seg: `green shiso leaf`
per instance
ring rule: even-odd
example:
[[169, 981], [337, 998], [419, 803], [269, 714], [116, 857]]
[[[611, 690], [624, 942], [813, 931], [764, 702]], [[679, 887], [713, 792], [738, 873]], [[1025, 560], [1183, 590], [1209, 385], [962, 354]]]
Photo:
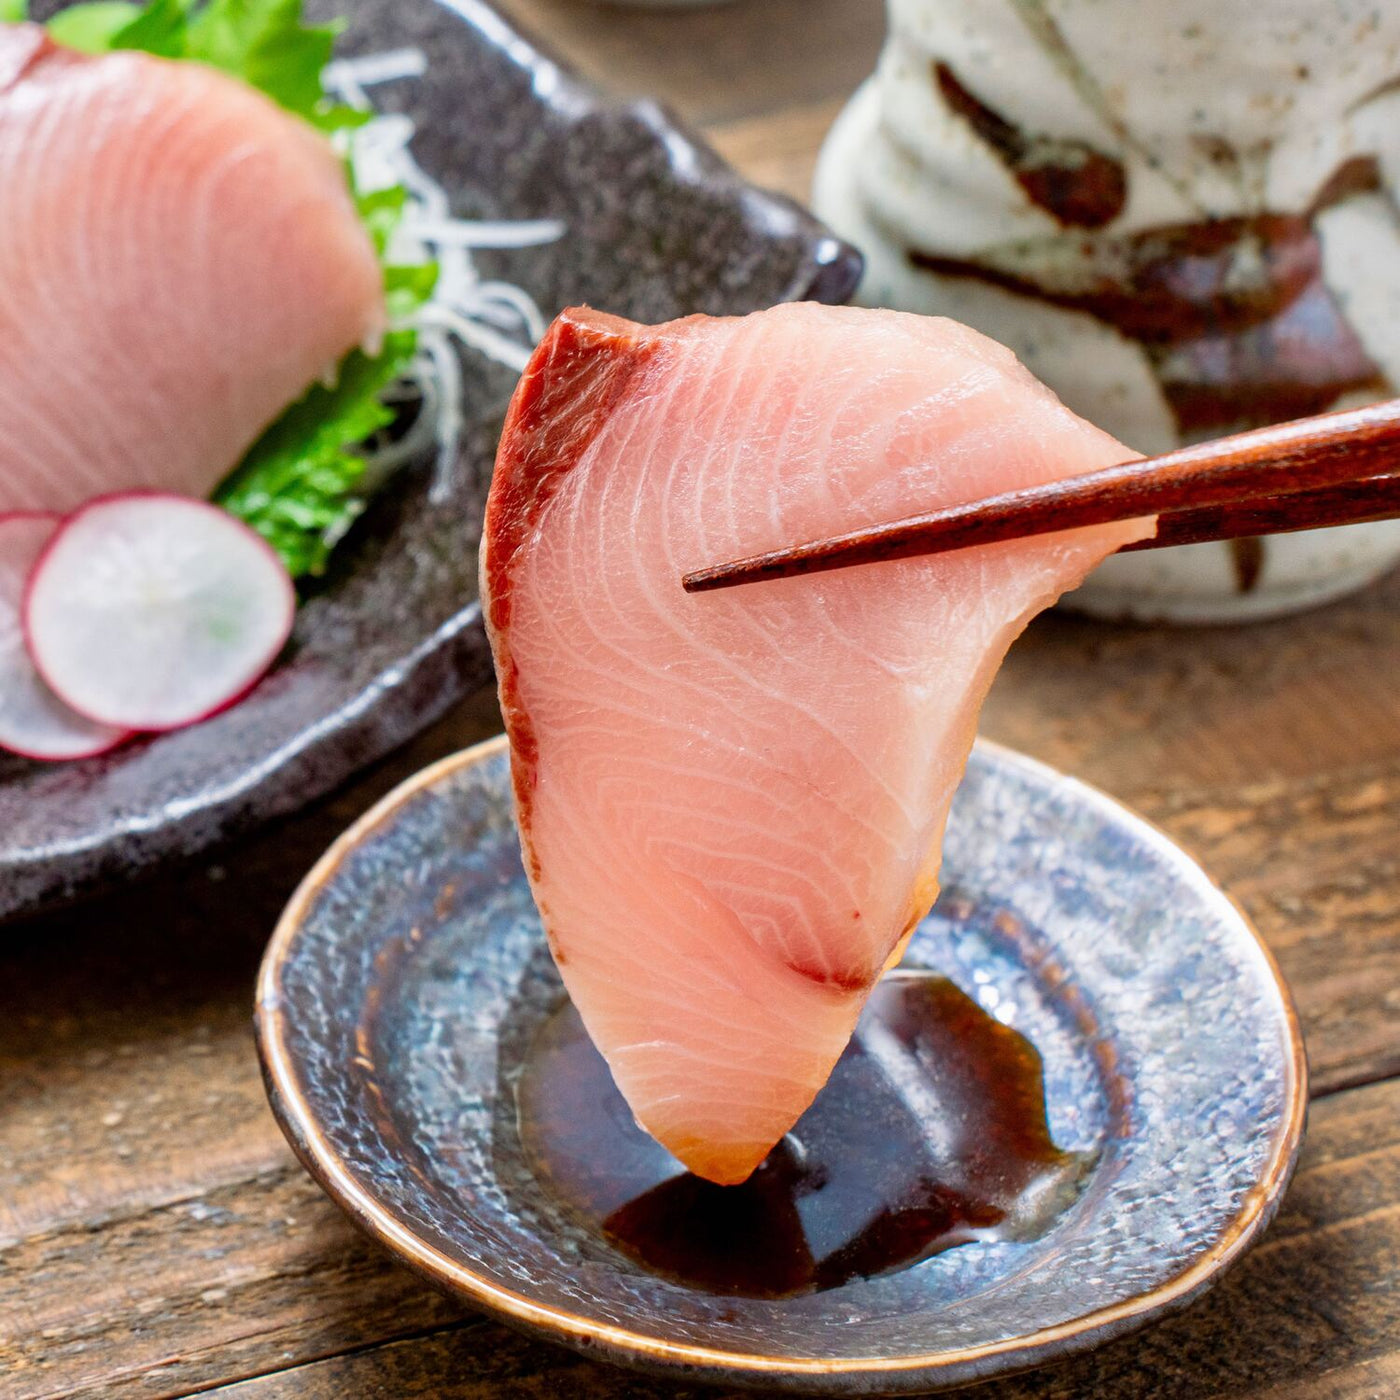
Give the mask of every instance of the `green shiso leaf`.
[[48, 22], [47, 29], [54, 40], [69, 47], [90, 53], [100, 53], [111, 49], [113, 37], [131, 24], [140, 11], [138, 6], [118, 0], [96, 0], [96, 3], [77, 5], [61, 11]]
[[380, 400], [384, 389], [403, 372], [414, 353], [416, 337], [412, 332], [392, 332], [376, 357], [353, 351], [342, 364], [335, 387], [315, 386], [266, 430], [216, 494], [215, 500], [265, 537], [295, 577], [322, 572], [333, 545], [364, 507], [360, 489], [367, 462], [354, 449], [393, 420], [395, 413]]
[[263, 91], [288, 110], [316, 124], [329, 107], [322, 90], [321, 73], [330, 60], [333, 46], [342, 25], [306, 26], [302, 23], [301, 0], [210, 0], [188, 20], [186, 56], [213, 65]]
[[[151, 0], [143, 6], [111, 0], [96, 0], [60, 11], [48, 24], [55, 40], [93, 54], [119, 49], [144, 51], [163, 57], [199, 61], [219, 69], [260, 90], [284, 108], [323, 128], [359, 123], [364, 116], [333, 105], [323, 95], [321, 75], [342, 25], [309, 26], [303, 23], [302, 0], [207, 0], [202, 5], [190, 0]], [[0, 0], [0, 6], [23, 6], [23, 0]]]
[[168, 58], [187, 58], [188, 8], [184, 0], [153, 0], [143, 9], [139, 10], [129, 23], [112, 36], [111, 48], [137, 50]]

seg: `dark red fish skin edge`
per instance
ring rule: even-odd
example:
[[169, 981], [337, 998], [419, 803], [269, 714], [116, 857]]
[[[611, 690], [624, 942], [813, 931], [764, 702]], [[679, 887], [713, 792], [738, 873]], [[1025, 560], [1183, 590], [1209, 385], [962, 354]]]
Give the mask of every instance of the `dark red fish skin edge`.
[[481, 580], [486, 624], [494, 652], [501, 708], [510, 740], [512, 776], [523, 853], [532, 878], [539, 878], [539, 866], [530, 837], [532, 798], [537, 779], [538, 745], [534, 727], [521, 698], [518, 671], [509, 643], [514, 559], [536, 525], [541, 511], [584, 454], [639, 375], [652, 363], [661, 343], [650, 328], [581, 306], [564, 310], [550, 326], [531, 357], [513, 395], [502, 432], [484, 518]]
[[[538, 769], [538, 740], [521, 696], [518, 670], [509, 644], [514, 557], [535, 528], [543, 509], [642, 374], [654, 366], [665, 338], [658, 330], [580, 306], [563, 311], [546, 331], [524, 371], [510, 403], [501, 436], [484, 518], [481, 581], [485, 620], [494, 655], [501, 709], [510, 741], [512, 779], [522, 851], [531, 880], [538, 883], [542, 871], [531, 837], [531, 816]], [[788, 970], [840, 997], [868, 993], [883, 968], [833, 970], [790, 960]], [[549, 927], [548, 913], [541, 904], [551, 951], [560, 966], [568, 960]]]

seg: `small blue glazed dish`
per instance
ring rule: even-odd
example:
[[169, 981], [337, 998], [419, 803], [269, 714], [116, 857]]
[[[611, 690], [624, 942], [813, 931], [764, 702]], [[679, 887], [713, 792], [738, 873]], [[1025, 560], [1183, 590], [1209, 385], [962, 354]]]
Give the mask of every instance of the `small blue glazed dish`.
[[273, 1109], [301, 1161], [355, 1222], [433, 1283], [525, 1330], [625, 1364], [687, 1379], [838, 1395], [916, 1394], [1023, 1369], [1100, 1343], [1189, 1303], [1222, 1275], [1273, 1218], [1303, 1136], [1307, 1074], [1298, 1024], [1276, 966], [1243, 915], [1175, 844], [1104, 795], [1005, 749], [979, 743], [955, 802], [944, 849], [943, 898], [913, 936], [903, 965], [939, 971], [1040, 1051], [1046, 1111], [1055, 1141], [1090, 1164], [1076, 1197], [1038, 1238], [976, 1239], [899, 1270], [782, 1298], [745, 1297], [688, 1286], [650, 1270], [571, 1214], [532, 1167], [522, 1143], [515, 1091], [528, 1045], [563, 997], [520, 863], [503, 738], [433, 765], [380, 803], [332, 846], [291, 902], [268, 948], [256, 997], [259, 1045]]

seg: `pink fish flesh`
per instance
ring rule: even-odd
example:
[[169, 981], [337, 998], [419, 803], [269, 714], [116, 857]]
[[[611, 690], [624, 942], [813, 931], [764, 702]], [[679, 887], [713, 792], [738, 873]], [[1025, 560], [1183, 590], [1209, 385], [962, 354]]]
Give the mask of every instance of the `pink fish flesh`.
[[698, 317], [650, 328], [580, 309], [558, 318], [527, 367], [506, 423], [487, 512], [481, 576], [512, 756], [519, 822], [528, 875], [565, 985], [639, 1122], [693, 1172], [722, 1184], [743, 1181], [809, 1105], [846, 1045], [866, 997], [936, 898], [943, 824], [973, 741], [979, 707], [1009, 644], [1028, 622], [1115, 548], [1153, 532], [1148, 520], [694, 596], [679, 587], [684, 571], [953, 503], [1087, 472], [1134, 455], [1068, 411], [1001, 346], [949, 320], [796, 303], [735, 320]]

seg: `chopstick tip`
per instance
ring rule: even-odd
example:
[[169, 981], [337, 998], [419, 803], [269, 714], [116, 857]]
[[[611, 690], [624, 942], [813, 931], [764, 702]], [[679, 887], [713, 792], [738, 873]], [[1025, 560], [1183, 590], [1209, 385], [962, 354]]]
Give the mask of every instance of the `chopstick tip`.
[[683, 590], [689, 594], [697, 594], [723, 587], [728, 570], [724, 565], [690, 572], [683, 575], [681, 581]]

